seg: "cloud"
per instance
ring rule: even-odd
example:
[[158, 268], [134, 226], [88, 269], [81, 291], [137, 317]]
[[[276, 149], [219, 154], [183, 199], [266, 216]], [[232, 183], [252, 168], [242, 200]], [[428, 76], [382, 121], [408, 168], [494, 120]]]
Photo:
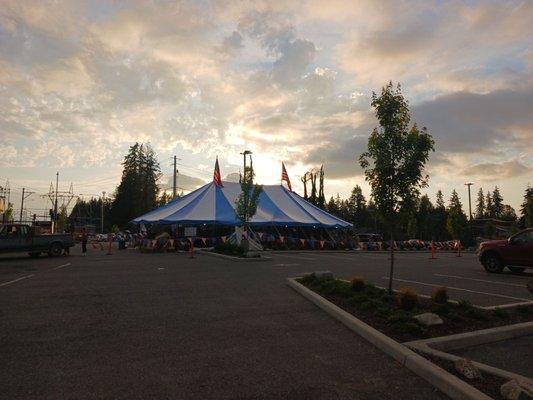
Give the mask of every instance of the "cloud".
[[533, 167], [529, 167], [518, 161], [507, 161], [509, 162], [495, 163], [483, 163], [472, 165], [463, 170], [462, 174], [466, 176], [475, 176], [487, 181], [501, 180], [501, 179], [518, 177], [527, 174], [531, 174]]
[[[2, 146], [10, 152], [0, 160], [15, 175], [28, 173], [18, 169], [17, 159], [23, 159], [26, 167], [45, 168], [57, 165], [79, 170], [117, 170], [127, 147], [136, 141], [150, 141], [161, 159], [180, 153], [190, 166], [211, 162], [215, 154], [226, 155], [228, 171], [237, 171], [243, 147], [253, 150], [265, 183], [279, 179], [279, 173], [267, 166], [284, 158], [296, 174], [324, 163], [327, 178], [336, 179], [339, 187], [362, 173], [357, 161], [376, 122], [370, 106], [370, 95], [390, 79], [401, 82], [412, 107], [413, 121], [426, 126], [436, 139], [437, 152], [431, 156], [429, 166], [436, 181], [442, 182], [459, 171], [483, 173], [472, 166], [487, 164], [501, 165], [512, 160], [523, 166], [531, 165], [533, 123], [529, 105], [533, 103], [533, 58], [529, 29], [533, 7], [531, 2], [514, 1], [503, 3], [382, 2], [329, 0], [308, 2], [132, 2], [126, 3], [30, 2], [5, 0], [0, 19], [0, 131]], [[519, 167], [502, 169], [520, 177], [528, 176]], [[186, 183], [190, 189], [203, 183], [202, 179]]]
[[[190, 191], [194, 190], [206, 183], [203, 179], [186, 175], [182, 173], [178, 173], [177, 180], [177, 185], [179, 190]], [[167, 190], [171, 190], [173, 186], [173, 177], [170, 173], [166, 180]]]
[[522, 90], [502, 90], [491, 92], [487, 94], [478, 94], [463, 92], [440, 96], [432, 100], [421, 103], [413, 107], [413, 121], [427, 127], [436, 140], [436, 147], [438, 151], [466, 153], [491, 153], [511, 149], [533, 149], [533, 115], [530, 111], [530, 106], [533, 102], [533, 86]]

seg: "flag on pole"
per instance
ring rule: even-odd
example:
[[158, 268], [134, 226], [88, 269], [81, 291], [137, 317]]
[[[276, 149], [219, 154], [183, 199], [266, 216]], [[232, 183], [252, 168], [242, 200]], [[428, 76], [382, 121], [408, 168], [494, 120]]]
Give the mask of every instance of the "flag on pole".
[[289, 190], [292, 191], [292, 189], [289, 177], [284, 164], [282, 161], [282, 174], [281, 179], [282, 183], [284, 180], [287, 184]]
[[217, 156], [215, 164], [214, 172], [213, 177], [213, 181], [217, 186], [222, 187], [223, 187], [218, 161], [218, 156]]

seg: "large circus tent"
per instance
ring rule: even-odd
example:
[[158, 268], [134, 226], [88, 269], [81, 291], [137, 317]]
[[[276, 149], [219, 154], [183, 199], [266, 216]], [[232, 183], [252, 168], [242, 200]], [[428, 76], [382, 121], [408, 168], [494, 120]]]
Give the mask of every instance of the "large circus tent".
[[[138, 224], [161, 225], [175, 224], [188, 225], [214, 225], [237, 226], [242, 225], [236, 214], [236, 200], [241, 192], [241, 184], [233, 182], [221, 182], [221, 184], [211, 182], [184, 196], [177, 198], [168, 203], [134, 219], [132, 222]], [[300, 196], [280, 185], [264, 185], [259, 200], [257, 211], [249, 222], [251, 227], [296, 227], [327, 228], [351, 228], [352, 224], [332, 215], [310, 203]]]

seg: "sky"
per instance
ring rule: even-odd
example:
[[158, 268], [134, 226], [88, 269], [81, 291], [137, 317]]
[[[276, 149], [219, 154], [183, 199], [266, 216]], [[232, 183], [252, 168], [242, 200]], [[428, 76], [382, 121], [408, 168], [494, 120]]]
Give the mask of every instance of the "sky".
[[378, 92], [389, 81], [401, 84], [412, 113], [412, 122], [427, 128], [437, 142], [426, 169], [430, 176], [427, 192], [433, 200], [439, 188], [448, 199], [453, 188], [457, 189], [465, 207], [467, 203], [466, 181], [474, 182], [473, 191], [499, 186], [506, 202], [518, 209], [526, 188], [533, 180], [533, 1], [345, 1], [333, 0], [301, 1], [48, 1], [0, 0], [0, 186], [8, 180], [16, 210], [22, 186], [36, 192], [26, 202], [28, 209], [39, 212], [50, 207], [42, 196], [60, 172], [60, 190], [68, 190], [71, 182], [75, 193], [84, 198], [114, 191], [121, 177], [121, 162], [129, 146], [137, 141], [151, 144], [161, 162], [163, 189], [172, 186], [172, 156], [178, 156], [178, 185], [186, 192], [211, 180], [214, 161], [218, 154], [222, 176], [238, 173], [242, 160], [239, 152], [252, 149], [257, 181], [266, 184], [279, 183], [283, 160], [297, 192], [304, 192], [300, 178], [307, 170], [325, 165], [325, 194], [347, 197], [353, 185], [360, 184], [368, 197], [370, 193], [357, 159], [366, 148], [368, 136], [377, 123], [370, 104], [373, 91]]

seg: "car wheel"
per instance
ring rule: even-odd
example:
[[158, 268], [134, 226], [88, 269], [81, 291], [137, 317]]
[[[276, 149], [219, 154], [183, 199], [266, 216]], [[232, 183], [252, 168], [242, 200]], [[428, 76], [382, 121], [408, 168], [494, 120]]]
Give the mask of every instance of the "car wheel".
[[61, 244], [57, 243], [55, 243], [51, 245], [51, 246], [48, 253], [50, 257], [57, 257], [61, 255], [63, 250]]
[[502, 272], [504, 267], [500, 258], [497, 254], [487, 254], [484, 258], [484, 262], [483, 264], [486, 271], [490, 273], [500, 273]]
[[508, 267], [511, 272], [516, 273], [521, 273], [525, 271], [525, 268], [523, 267]]
[[35, 258], [39, 257], [40, 253], [41, 252], [30, 252], [29, 255], [31, 258]]

